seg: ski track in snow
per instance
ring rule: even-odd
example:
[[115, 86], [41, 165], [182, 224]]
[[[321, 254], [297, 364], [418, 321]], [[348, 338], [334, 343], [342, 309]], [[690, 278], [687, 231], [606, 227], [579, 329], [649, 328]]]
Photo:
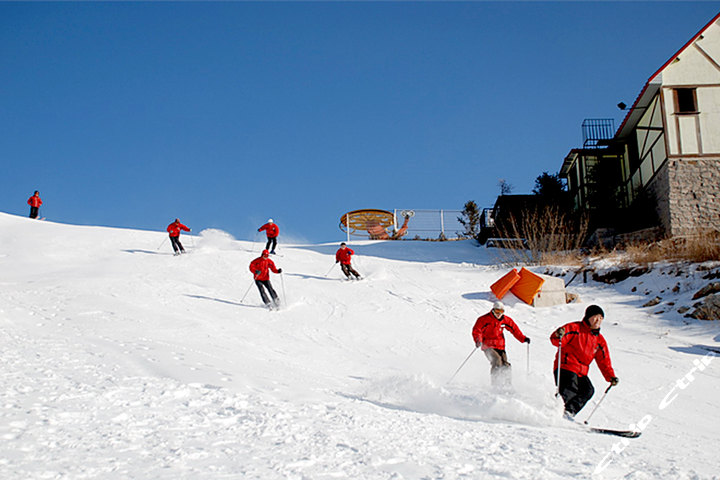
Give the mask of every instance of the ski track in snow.
[[[34, 222], [0, 213], [0, 347], [2, 362], [0, 393], [0, 473], [1, 479], [277, 479], [349, 478], [354, 479], [588, 479], [620, 439], [591, 434], [560, 418], [561, 406], [554, 396], [551, 372], [553, 349], [545, 339], [557, 325], [578, 319], [588, 302], [602, 304], [608, 317], [603, 327], [621, 381], [594, 416], [597, 425], [620, 428], [651, 414], [652, 420], [641, 438], [631, 440], [596, 478], [669, 478], [692, 479], [719, 478], [717, 400], [720, 396], [720, 361], [709, 364], [666, 410], [657, 405], [700, 356], [720, 340], [715, 323], [697, 322], [639, 307], [647, 298], [680, 283], [679, 303], [704, 283], [694, 277], [678, 278], [655, 272], [631, 283], [573, 285], [585, 303], [535, 310], [507, 297], [508, 313], [533, 340], [530, 371], [526, 371], [526, 347], [507, 334], [508, 354], [513, 364], [513, 391], [505, 392], [490, 389], [487, 360], [478, 352], [450, 384], [446, 382], [472, 348], [470, 332], [476, 317], [490, 309], [489, 285], [508, 269], [495, 266], [490, 252], [469, 243], [359, 242], [354, 247], [363, 281], [344, 282], [338, 270], [324, 277], [337, 245], [285, 246], [277, 262], [285, 274], [271, 277], [278, 293], [287, 292], [286, 304], [278, 313], [263, 310], [254, 285], [243, 302], [239, 301], [252, 282], [247, 268], [257, 245], [236, 241], [224, 232], [209, 229], [185, 244], [195, 250], [178, 258], [156, 249], [165, 234]], [[605, 384], [594, 367], [595, 396], [578, 418], [584, 419], [599, 399]]]

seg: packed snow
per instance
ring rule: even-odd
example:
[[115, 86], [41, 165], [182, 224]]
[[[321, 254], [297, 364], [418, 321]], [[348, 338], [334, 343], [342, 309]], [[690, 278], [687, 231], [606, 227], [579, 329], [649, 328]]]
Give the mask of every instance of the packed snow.
[[[355, 268], [364, 276], [361, 281], [345, 281], [333, 257], [339, 244], [287, 245], [281, 234], [275, 262], [284, 272], [270, 277], [284, 304], [279, 312], [264, 309], [248, 268], [265, 242], [239, 241], [217, 229], [180, 237], [189, 253], [173, 257], [166, 233], [59, 224], [0, 214], [0, 349], [3, 367], [0, 394], [0, 479], [449, 479], [720, 478], [719, 426], [720, 364], [712, 350], [720, 350], [719, 323], [686, 319], [675, 310], [707, 282], [690, 264], [681, 275], [671, 266], [658, 266], [649, 274], [613, 285], [575, 280], [567, 288], [580, 296], [580, 302], [535, 310], [510, 294], [504, 298], [506, 312], [533, 341], [528, 347], [506, 334], [508, 356], [513, 365], [513, 391], [491, 389], [488, 360], [475, 348], [470, 332], [477, 317], [488, 312], [494, 299], [488, 287], [511, 268], [500, 264], [495, 249], [479, 248], [474, 242], [352, 241]], [[591, 418], [591, 426], [643, 430], [640, 439], [626, 439], [587, 432], [582, 425], [608, 386], [594, 364], [589, 372], [597, 393], [573, 423], [562, 419], [562, 401], [555, 399], [552, 366], [555, 349], [547, 338], [558, 325], [579, 320], [591, 302], [606, 310], [603, 330], [620, 384], [611, 390]], [[666, 303], [642, 309], [647, 299], [662, 292]], [[469, 360], [450, 383], [451, 376], [469, 355]]]

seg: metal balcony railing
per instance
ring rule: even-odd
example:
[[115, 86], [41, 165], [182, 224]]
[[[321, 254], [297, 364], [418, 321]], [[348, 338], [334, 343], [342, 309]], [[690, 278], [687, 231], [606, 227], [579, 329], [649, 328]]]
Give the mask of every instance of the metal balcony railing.
[[598, 148], [602, 146], [603, 140], [609, 140], [613, 138], [615, 133], [614, 120], [612, 119], [585, 119], [582, 124], [583, 136], [583, 148]]

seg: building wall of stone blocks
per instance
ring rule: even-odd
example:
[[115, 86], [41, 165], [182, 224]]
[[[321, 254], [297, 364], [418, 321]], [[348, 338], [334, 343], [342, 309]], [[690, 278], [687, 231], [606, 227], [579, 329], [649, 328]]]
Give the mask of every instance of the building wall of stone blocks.
[[670, 170], [669, 165], [673, 160], [669, 160], [658, 170], [652, 180], [646, 187], [649, 193], [650, 197], [655, 199], [655, 209], [659, 222], [660, 227], [664, 236], [668, 235], [671, 229], [670, 192], [670, 181], [669, 183]]
[[663, 173], [667, 175], [667, 193], [663, 190], [662, 182], [658, 182], [658, 187], [656, 191], [661, 222], [667, 234], [672, 237], [695, 234], [706, 229], [720, 230], [720, 158], [698, 159], [693, 158], [669, 159]]

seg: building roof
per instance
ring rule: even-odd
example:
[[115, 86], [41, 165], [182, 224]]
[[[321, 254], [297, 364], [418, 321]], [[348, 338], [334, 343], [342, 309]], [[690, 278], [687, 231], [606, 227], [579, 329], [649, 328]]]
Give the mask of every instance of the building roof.
[[699, 31], [681, 48], [662, 65], [656, 72], [651, 75], [638, 96], [615, 134], [616, 138], [623, 135], [626, 125], [630, 126], [634, 125], [643, 113], [636, 110], [645, 110], [641, 107], [647, 107], [647, 103], [653, 98], [659, 89], [660, 85], [660, 81], [659, 76], [665, 68], [673, 62], [677, 58], [703, 34], [708, 28], [720, 19], [720, 12]]

